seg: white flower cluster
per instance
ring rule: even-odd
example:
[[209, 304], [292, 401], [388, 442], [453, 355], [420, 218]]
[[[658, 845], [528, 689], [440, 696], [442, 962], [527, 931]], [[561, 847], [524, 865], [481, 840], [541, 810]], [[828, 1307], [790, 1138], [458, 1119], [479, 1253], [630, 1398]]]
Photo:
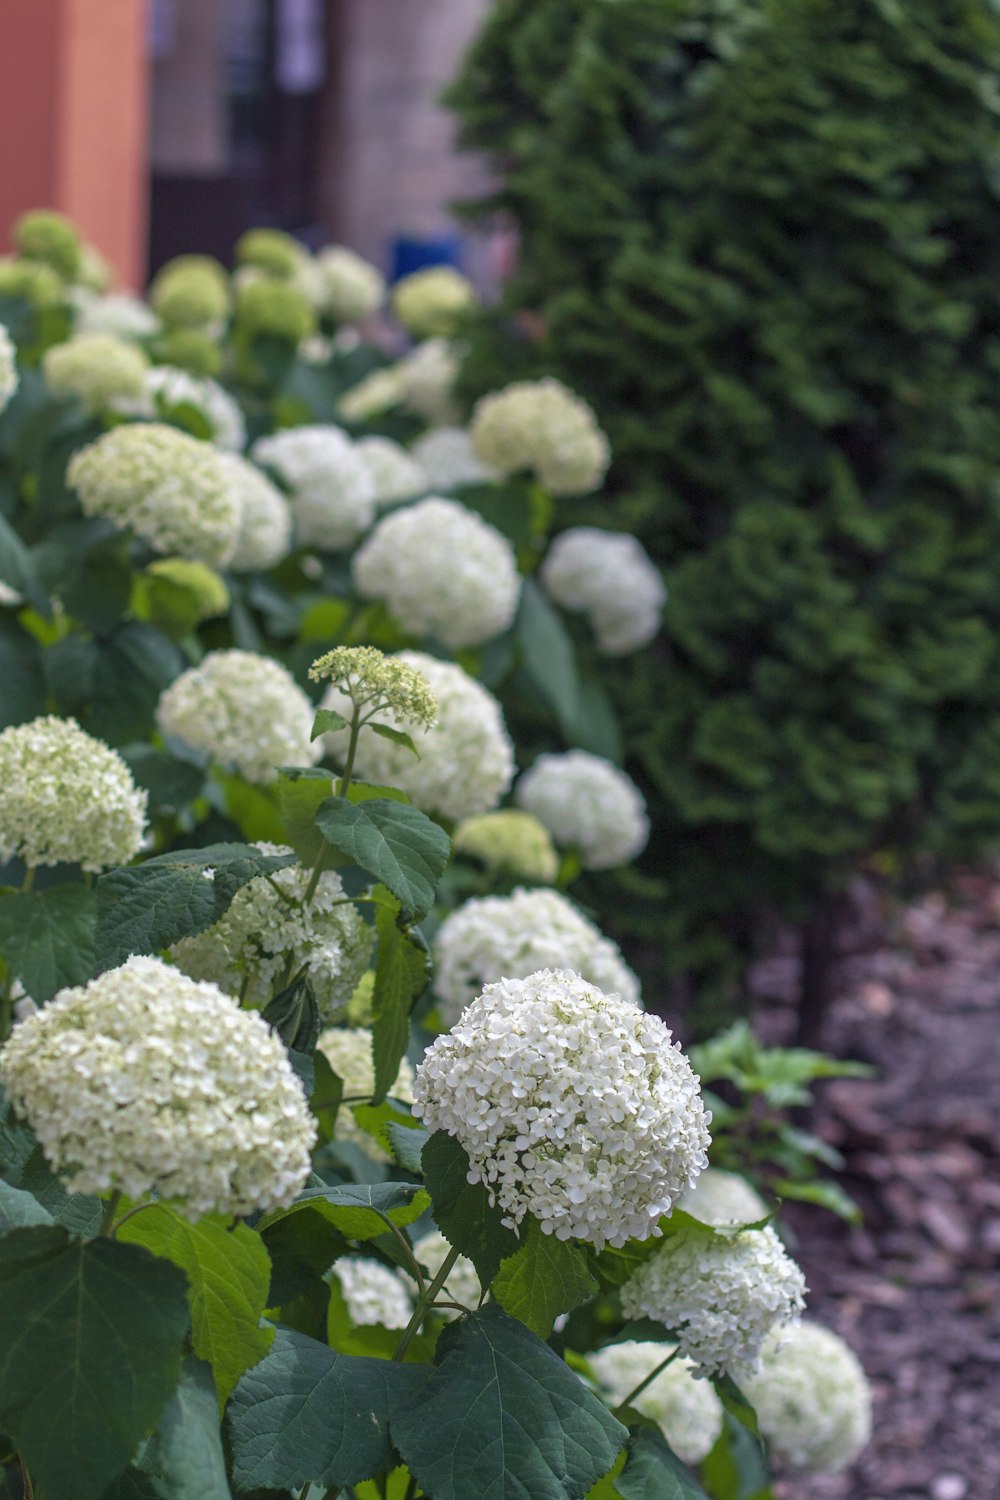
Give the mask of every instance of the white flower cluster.
[[64, 398], [76, 397], [89, 413], [100, 413], [113, 407], [118, 400], [133, 400], [142, 396], [149, 363], [146, 355], [134, 344], [110, 334], [84, 332], [50, 348], [44, 354], [42, 363], [46, 382], [53, 395]]
[[[446, 1298], [474, 1309], [479, 1305], [483, 1295], [483, 1289], [473, 1262], [460, 1254], [449, 1273], [441, 1294]], [[439, 1272], [452, 1247], [440, 1231], [433, 1230], [418, 1241], [413, 1248], [416, 1259], [432, 1280]], [[442, 1315], [451, 1318], [457, 1315], [454, 1310], [442, 1309]]]
[[405, 1329], [409, 1322], [414, 1309], [411, 1297], [401, 1277], [375, 1259], [351, 1256], [338, 1259], [331, 1270], [340, 1284], [350, 1321], [357, 1326], [377, 1325], [390, 1329]]
[[287, 556], [292, 542], [292, 514], [286, 498], [262, 472], [237, 453], [219, 453], [217, 463], [221, 471], [228, 479], [239, 504], [239, 524], [234, 552], [228, 562], [232, 572], [262, 571], [271, 568]]
[[411, 454], [426, 475], [426, 489], [447, 493], [461, 487], [493, 482], [499, 478], [499, 473], [482, 462], [476, 454], [471, 438], [464, 428], [452, 426], [439, 426], [431, 429], [413, 444]]
[[376, 267], [344, 246], [328, 246], [318, 252], [314, 261], [319, 308], [338, 323], [353, 323], [361, 321], [375, 313], [382, 304], [385, 294], [385, 280]]
[[131, 293], [117, 293], [106, 295], [98, 295], [79, 287], [73, 294], [76, 308], [75, 329], [76, 334], [108, 334], [124, 340], [140, 341], [156, 334], [160, 328], [160, 320], [146, 302]]
[[610, 462], [610, 448], [590, 406], [556, 379], [548, 378], [537, 381], [519, 381], [481, 399], [474, 409], [470, 430], [476, 452], [483, 462], [506, 474], [528, 469], [552, 495], [589, 493], [601, 484]]
[[849, 1346], [833, 1332], [817, 1324], [805, 1322], [769, 1335], [764, 1345], [760, 1372], [744, 1382], [743, 1390], [757, 1411], [761, 1430], [776, 1458], [788, 1468], [834, 1474], [849, 1465], [869, 1440], [872, 1428], [872, 1397], [865, 1371]]
[[747, 1180], [738, 1174], [711, 1167], [700, 1175], [695, 1185], [681, 1199], [678, 1206], [700, 1222], [715, 1227], [739, 1226], [756, 1223], [767, 1216], [769, 1210], [763, 1200]]
[[659, 631], [666, 592], [662, 578], [638, 538], [626, 533], [612, 533], [589, 527], [575, 527], [554, 539], [541, 569], [541, 578], [550, 596], [564, 608], [586, 612], [595, 633], [599, 650], [605, 655], [620, 656], [639, 649], [653, 639]]
[[680, 1350], [705, 1376], [725, 1372], [744, 1374], [757, 1369], [764, 1339], [772, 1327], [796, 1320], [804, 1305], [805, 1282], [801, 1270], [787, 1254], [772, 1227], [746, 1231], [731, 1235], [708, 1235], [699, 1230], [680, 1230], [638, 1268], [620, 1290], [621, 1309], [628, 1318], [648, 1317], [677, 1332]]
[[641, 853], [649, 840], [650, 827], [642, 795], [630, 777], [608, 761], [579, 749], [559, 754], [542, 754], [519, 779], [514, 793], [518, 805], [535, 815], [549, 830], [558, 846], [577, 850], [585, 869], [607, 869], [628, 862]]
[[419, 344], [402, 359], [396, 368], [400, 382], [400, 398], [405, 408], [433, 425], [449, 424], [460, 420], [460, 411], [453, 394], [455, 382], [460, 369], [460, 358], [454, 346], [444, 339], [434, 338]]
[[477, 299], [473, 284], [450, 265], [434, 265], [414, 272], [400, 279], [392, 289], [391, 306], [395, 315], [407, 330], [415, 336], [421, 338], [451, 334], [476, 303]]
[[483, 1183], [511, 1227], [529, 1213], [559, 1239], [580, 1238], [598, 1247], [623, 1245], [630, 1237], [646, 1238], [707, 1163], [708, 1123], [695, 1074], [664, 1023], [616, 995], [609, 996], [571, 972], [543, 970], [524, 979], [505, 979], [485, 987], [451, 1032], [436, 1038], [417, 1069], [413, 1111], [430, 1130], [442, 1129], [458, 1139], [470, 1158], [470, 1181]]
[[336, 408], [345, 421], [357, 423], [364, 422], [401, 403], [404, 392], [404, 381], [401, 364], [395, 364], [376, 369], [346, 391], [339, 400]]
[[[426, 729], [423, 723], [388, 710], [386, 722], [412, 735], [420, 756], [377, 735], [367, 726], [358, 735], [355, 769], [360, 776], [379, 785], [391, 784], [405, 791], [420, 811], [454, 820], [494, 808], [511, 784], [514, 768], [513, 748], [497, 699], [459, 666], [417, 652], [407, 651], [392, 659], [414, 668], [425, 679], [437, 704], [437, 723]], [[349, 735], [343, 730], [322, 736], [329, 753], [343, 765]], [[349, 716], [350, 700], [335, 686], [324, 695], [323, 706]]]
[[334, 425], [303, 425], [259, 439], [250, 451], [253, 458], [276, 473], [290, 491], [290, 501], [299, 544], [331, 551], [348, 550], [371, 525], [376, 512], [376, 487], [369, 465], [345, 433]]
[[233, 491], [230, 471], [219, 461], [223, 456], [212, 446], [162, 423], [121, 424], [75, 454], [68, 467], [67, 479], [78, 490], [84, 514], [106, 516], [131, 530], [158, 551], [203, 562], [213, 567], [225, 566], [235, 552], [241, 519], [239, 495]]
[[144, 410], [135, 407], [135, 414], [169, 420], [171, 407], [190, 406], [198, 411], [211, 429], [209, 440], [222, 449], [239, 452], [245, 447], [247, 435], [245, 422], [239, 404], [218, 382], [208, 376], [196, 376], [181, 368], [165, 365], [152, 368], [146, 372], [143, 393]]
[[134, 957], [81, 988], [64, 990], [40, 1012], [19, 1024], [0, 1056], [0, 1080], [15, 1109], [27, 1118], [50, 1165], [67, 1176], [68, 1191], [101, 1194], [118, 1189], [134, 1200], [152, 1191], [193, 1219], [212, 1211], [237, 1216], [290, 1204], [308, 1177], [316, 1126], [282, 1043], [261, 1018], [246, 1012], [214, 985], [194, 982], [154, 957]]
[[531, 814], [516, 809], [501, 809], [465, 818], [454, 831], [453, 844], [455, 851], [481, 861], [493, 873], [503, 872], [541, 884], [549, 884], [554, 881], [558, 872], [559, 860], [548, 830]]
[[117, 752], [81, 729], [74, 719], [42, 717], [28, 723], [4, 729], [0, 735], [0, 863], [17, 855], [29, 867], [74, 863], [91, 872], [130, 861], [139, 850], [145, 826], [147, 792], [136, 787], [129, 768]]
[[358, 440], [355, 451], [361, 455], [369, 469], [375, 489], [376, 503], [381, 506], [413, 498], [425, 492], [429, 487], [422, 468], [401, 445], [386, 437], [370, 436]]
[[[323, 873], [308, 905], [303, 902], [311, 871], [297, 864], [254, 879], [238, 891], [225, 915], [209, 929], [178, 941], [169, 952], [177, 966], [194, 979], [211, 981], [249, 1006], [262, 1010], [278, 990], [302, 973], [310, 980], [322, 1019], [329, 1022], [345, 1009], [370, 960], [374, 931], [346, 898], [341, 880], [334, 870]], [[291, 849], [259, 841], [255, 846], [267, 855], [291, 853]]]
[[2, 413], [13, 397], [18, 387], [19, 381], [16, 357], [16, 349], [5, 324], [0, 323], [0, 413]]
[[513, 548], [502, 534], [460, 503], [434, 496], [386, 515], [354, 556], [352, 568], [355, 583], [362, 596], [382, 600], [403, 629], [417, 635], [433, 635], [451, 650], [479, 645], [503, 632], [513, 621], [519, 601], [521, 581]]
[[[376, 1161], [391, 1161], [390, 1155], [374, 1138], [357, 1123], [350, 1107], [351, 1103], [367, 1102], [372, 1095], [375, 1080], [371, 1031], [361, 1027], [333, 1027], [321, 1033], [316, 1048], [323, 1053], [333, 1070], [344, 1083], [344, 1100], [337, 1114], [334, 1134], [336, 1139], [357, 1145]], [[412, 1102], [414, 1074], [410, 1061], [403, 1057], [389, 1096], [408, 1104]]]
[[275, 779], [279, 765], [313, 765], [322, 756], [321, 746], [310, 741], [314, 711], [311, 703], [282, 664], [252, 652], [233, 649], [209, 652], [200, 664], [182, 673], [161, 695], [155, 717], [161, 732], [203, 753], [221, 765], [235, 767], [248, 782], [265, 784]]
[[624, 961], [618, 947], [556, 891], [518, 888], [509, 896], [490, 896], [468, 900], [445, 918], [432, 941], [435, 966], [434, 990], [445, 1026], [451, 1026], [485, 985], [505, 978], [522, 979], [541, 969], [564, 968], [579, 974], [587, 983], [635, 1004], [640, 1004], [640, 982]]
[[[690, 1465], [700, 1463], [712, 1449], [722, 1429], [723, 1417], [722, 1404], [709, 1382], [694, 1377], [689, 1361], [677, 1357], [631, 1402], [633, 1409], [657, 1423], [670, 1446], [683, 1462]], [[607, 1346], [588, 1356], [588, 1363], [612, 1406], [617, 1406], [671, 1354], [671, 1345], [652, 1342], [627, 1341]]]

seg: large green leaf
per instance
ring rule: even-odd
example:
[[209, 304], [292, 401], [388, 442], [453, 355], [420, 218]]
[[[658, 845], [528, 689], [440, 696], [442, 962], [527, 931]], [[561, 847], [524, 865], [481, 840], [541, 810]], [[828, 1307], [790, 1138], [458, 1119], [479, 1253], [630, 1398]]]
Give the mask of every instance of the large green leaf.
[[51, 610], [48, 595], [38, 580], [32, 559], [22, 540], [4, 516], [0, 513], [0, 581], [20, 594], [44, 616], [50, 616]]
[[350, 1184], [306, 1189], [288, 1209], [273, 1211], [262, 1219], [259, 1226], [262, 1230], [299, 1213], [309, 1211], [319, 1214], [349, 1240], [367, 1240], [388, 1232], [387, 1219], [400, 1228], [415, 1221], [429, 1206], [428, 1194], [413, 1183], [387, 1182], [379, 1184]]
[[0, 1178], [0, 1234], [4, 1234], [13, 1229], [27, 1226], [54, 1223], [52, 1216], [30, 1192], [12, 1186]]
[[93, 973], [97, 906], [95, 892], [82, 885], [60, 885], [26, 893], [13, 893], [0, 900], [0, 953], [31, 997], [38, 1003], [46, 1002], [61, 988], [87, 983]]
[[701, 1466], [702, 1478], [710, 1493], [725, 1500], [773, 1500], [768, 1464], [760, 1442], [730, 1410], [724, 1410], [722, 1431], [714, 1447]]
[[128, 1219], [118, 1232], [118, 1239], [144, 1246], [182, 1269], [188, 1278], [193, 1348], [196, 1354], [211, 1366], [221, 1407], [243, 1373], [267, 1353], [273, 1330], [259, 1326], [267, 1302], [271, 1271], [270, 1258], [259, 1235], [241, 1223], [232, 1228], [222, 1216], [206, 1216], [193, 1223], [166, 1205], [154, 1205]]
[[521, 1245], [518, 1234], [502, 1225], [500, 1209], [490, 1204], [486, 1189], [481, 1185], [468, 1182], [469, 1157], [458, 1141], [442, 1130], [431, 1135], [423, 1149], [421, 1159], [426, 1188], [431, 1197], [435, 1222], [453, 1247], [472, 1260], [484, 1288], [490, 1286], [502, 1260], [515, 1254]]
[[184, 1362], [179, 1383], [140, 1461], [141, 1469], [152, 1478], [153, 1487], [162, 1500], [231, 1500], [222, 1446], [215, 1388], [210, 1367], [190, 1355]]
[[323, 773], [315, 775], [297, 774], [282, 771], [277, 784], [277, 797], [286, 832], [287, 843], [293, 847], [303, 863], [312, 866], [327, 844], [315, 821], [317, 809], [331, 796], [334, 780], [331, 773]]
[[629, 1455], [622, 1471], [615, 1481], [615, 1487], [623, 1500], [707, 1500], [706, 1492], [691, 1472], [670, 1449], [658, 1428], [647, 1427], [640, 1430], [631, 1443]]
[[0, 1427], [10, 1435], [47, 1500], [95, 1500], [128, 1464], [143, 1437], [155, 1426], [177, 1384], [189, 1320], [185, 1279], [178, 1269], [141, 1248], [104, 1239], [81, 1243], [57, 1225], [17, 1229], [0, 1238]]
[[437, 1500], [468, 1500], [472, 1496], [507, 1500], [578, 1500], [611, 1467], [627, 1432], [588, 1388], [547, 1345], [496, 1305], [487, 1305], [444, 1330], [437, 1346], [438, 1366], [423, 1386], [415, 1391], [390, 1392], [390, 1424], [394, 1444], [422, 1487]]
[[130, 768], [137, 784], [146, 789], [149, 795], [149, 812], [151, 817], [172, 816], [184, 809], [201, 791], [205, 778], [205, 769], [148, 744], [139, 744], [126, 747], [120, 752]]
[[409, 1017], [412, 1004], [426, 986], [428, 973], [428, 955], [398, 923], [398, 906], [387, 890], [375, 889], [374, 896], [388, 897], [391, 905], [376, 906], [376, 925], [378, 944], [373, 995], [373, 1033], [374, 1089], [372, 1103], [379, 1104], [393, 1088], [409, 1039]]
[[417, 921], [430, 910], [438, 881], [443, 873], [450, 853], [450, 840], [440, 826], [414, 807], [388, 799], [369, 800], [357, 805], [345, 798], [331, 797], [321, 805], [316, 814], [316, 824], [330, 844], [374, 876], [391, 891]]
[[516, 627], [525, 668], [541, 696], [554, 712], [565, 735], [574, 743], [581, 712], [581, 691], [573, 644], [562, 619], [533, 579], [527, 578], [523, 582], [521, 603]]
[[16, 623], [0, 617], [0, 723], [0, 728], [27, 722], [46, 711], [46, 689], [42, 667], [42, 653], [37, 641]]
[[530, 1220], [523, 1238], [525, 1242], [514, 1255], [502, 1263], [492, 1286], [493, 1296], [506, 1311], [524, 1323], [541, 1338], [547, 1338], [559, 1313], [570, 1311], [596, 1293], [598, 1285], [589, 1268], [586, 1252], [577, 1245], [543, 1234], [537, 1220]]
[[52, 1218], [71, 1232], [84, 1238], [91, 1238], [96, 1235], [102, 1222], [105, 1205], [100, 1198], [92, 1195], [68, 1193], [59, 1178], [46, 1161], [40, 1146], [36, 1143], [24, 1163], [20, 1174], [19, 1185], [33, 1196]]

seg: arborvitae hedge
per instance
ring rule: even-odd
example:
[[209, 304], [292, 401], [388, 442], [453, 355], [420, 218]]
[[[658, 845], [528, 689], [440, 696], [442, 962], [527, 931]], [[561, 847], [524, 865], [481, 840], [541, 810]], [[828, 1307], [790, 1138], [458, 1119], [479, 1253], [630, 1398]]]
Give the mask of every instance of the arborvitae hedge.
[[555, 372], [593, 402], [614, 446], [613, 495], [566, 509], [565, 524], [593, 518], [636, 531], [665, 568], [670, 591], [665, 648], [658, 662], [623, 674], [619, 686], [638, 764], [658, 803], [659, 853], [652, 865], [667, 914], [667, 960], [676, 967], [716, 962], [756, 909], [775, 906], [803, 920], [863, 862], [1000, 845], [1000, 11], [988, 0], [499, 0], [450, 95], [469, 145], [495, 154], [503, 185], [477, 212], [505, 211], [519, 231], [519, 265], [501, 313], [478, 330], [469, 367], [470, 386], [487, 388], [518, 370]]

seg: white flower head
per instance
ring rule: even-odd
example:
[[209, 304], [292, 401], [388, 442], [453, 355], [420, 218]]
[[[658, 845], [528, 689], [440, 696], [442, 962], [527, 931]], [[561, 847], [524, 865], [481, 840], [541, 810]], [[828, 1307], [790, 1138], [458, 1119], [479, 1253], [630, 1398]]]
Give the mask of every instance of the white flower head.
[[251, 449], [252, 458], [274, 471], [288, 488], [298, 543], [331, 551], [348, 550], [371, 525], [376, 511], [376, 488], [369, 466], [345, 432], [333, 425], [308, 425], [285, 430], [258, 440]]
[[[657, 1423], [671, 1448], [685, 1464], [697, 1464], [707, 1457], [721, 1432], [723, 1421], [722, 1404], [709, 1382], [694, 1377], [690, 1363], [678, 1356], [631, 1403], [633, 1409]], [[607, 1346], [587, 1356], [588, 1363], [613, 1407], [625, 1400], [639, 1383], [653, 1372], [672, 1351], [668, 1343], [625, 1341]]]
[[401, 445], [386, 437], [370, 436], [358, 440], [356, 449], [368, 466], [375, 488], [376, 503], [381, 506], [413, 498], [424, 493], [429, 487], [422, 468]]
[[358, 423], [366, 421], [400, 404], [403, 398], [405, 383], [401, 365], [397, 364], [374, 370], [341, 396], [336, 409], [345, 421]]
[[785, 1251], [774, 1229], [766, 1228], [712, 1236], [692, 1228], [679, 1230], [633, 1273], [620, 1292], [622, 1310], [627, 1318], [649, 1317], [676, 1331], [681, 1352], [706, 1376], [727, 1371], [741, 1376], [756, 1370], [765, 1337], [773, 1327], [796, 1320], [804, 1305], [805, 1281], [801, 1270]]
[[351, 565], [355, 583], [363, 597], [382, 600], [402, 628], [417, 635], [433, 635], [451, 650], [479, 645], [502, 633], [513, 621], [519, 601], [521, 581], [513, 548], [502, 534], [460, 503], [434, 496], [385, 515], [356, 554]]
[[550, 596], [565, 609], [585, 611], [595, 632], [598, 648], [605, 655], [620, 656], [638, 649], [653, 639], [659, 630], [666, 593], [661, 577], [638, 538], [625, 533], [612, 533], [589, 527], [575, 527], [554, 539], [540, 571], [542, 580]]
[[537, 381], [519, 381], [481, 399], [474, 409], [470, 430], [476, 452], [483, 462], [506, 474], [528, 469], [552, 495], [589, 493], [600, 486], [610, 462], [610, 447], [590, 407], [558, 380], [547, 378]]
[[[355, 770], [362, 778], [380, 785], [393, 785], [405, 791], [419, 810], [453, 820], [494, 808], [511, 784], [514, 767], [513, 747], [497, 699], [459, 666], [408, 650], [391, 659], [420, 673], [437, 705], [437, 720], [432, 727], [410, 715], [389, 710], [385, 721], [412, 736], [420, 756], [377, 735], [371, 727], [363, 728], [358, 737]], [[329, 753], [342, 765], [346, 754], [348, 731], [341, 730], [322, 736]], [[324, 695], [323, 706], [349, 716], [349, 699], [335, 686]]]
[[[262, 1010], [287, 979], [302, 975], [310, 981], [322, 1020], [329, 1022], [345, 1010], [359, 981], [369, 966], [373, 944], [373, 930], [346, 897], [340, 877], [334, 870], [322, 873], [308, 906], [304, 899], [311, 871], [296, 864], [252, 880], [238, 891], [226, 913], [209, 929], [178, 941], [169, 952], [172, 959], [190, 978], [212, 981], [227, 992], [239, 995], [243, 1003]], [[291, 853], [287, 848], [259, 841], [256, 847], [266, 854]]]
[[209, 652], [200, 664], [182, 673], [162, 694], [155, 714], [160, 731], [203, 753], [221, 765], [235, 767], [248, 782], [264, 784], [274, 780], [280, 765], [313, 765], [322, 756], [321, 746], [309, 742], [314, 714], [313, 706], [282, 664], [252, 652], [233, 649]]
[[788, 1468], [824, 1473], [838, 1472], [851, 1463], [870, 1439], [872, 1427], [872, 1394], [865, 1372], [855, 1354], [839, 1336], [818, 1324], [805, 1322], [769, 1334], [764, 1344], [760, 1372], [744, 1381], [743, 1390], [756, 1409], [762, 1433], [776, 1459]]
[[191, 406], [201, 414], [211, 429], [209, 440], [220, 448], [240, 453], [246, 444], [246, 426], [239, 404], [218, 382], [208, 376], [197, 376], [177, 367], [162, 364], [147, 371], [144, 382], [144, 396], [151, 416], [168, 420], [170, 407]]
[[212, 984], [196, 983], [155, 957], [134, 957], [83, 987], [64, 990], [39, 1013], [19, 1024], [0, 1056], [0, 1080], [15, 1109], [27, 1118], [50, 1165], [65, 1178], [69, 1192], [102, 1194], [118, 1189], [134, 1200], [152, 1192], [194, 1220], [210, 1211], [237, 1216], [288, 1205], [309, 1175], [315, 1128], [304, 1094], [280, 1040], [258, 1015], [241, 1011], [236, 1001]]
[[75, 334], [98, 334], [111, 335], [124, 340], [140, 341], [155, 335], [160, 329], [160, 320], [146, 302], [132, 294], [122, 292], [106, 295], [99, 295], [79, 287], [73, 295], [76, 308]]
[[48, 349], [42, 361], [46, 382], [51, 392], [58, 397], [76, 397], [90, 413], [100, 413], [113, 407], [118, 400], [136, 399], [142, 396], [149, 363], [147, 356], [136, 345], [110, 334], [84, 332]]
[[16, 349], [5, 324], [0, 323], [0, 414], [6, 408], [18, 388], [19, 379], [16, 356]]
[[390, 301], [394, 314], [409, 332], [419, 338], [451, 335], [478, 301], [473, 284], [450, 265], [434, 265], [414, 272], [400, 279], [392, 289]]
[[747, 1180], [738, 1174], [711, 1167], [701, 1174], [693, 1188], [685, 1194], [678, 1207], [702, 1223], [715, 1227], [739, 1226], [757, 1223], [768, 1215], [767, 1205]]
[[558, 874], [559, 860], [549, 832], [540, 821], [531, 814], [517, 809], [500, 809], [465, 818], [454, 831], [453, 840], [455, 851], [479, 860], [493, 872], [503, 872], [541, 884], [551, 884]]
[[460, 421], [460, 411], [453, 394], [454, 386], [460, 367], [460, 358], [455, 346], [443, 339], [433, 338], [421, 343], [408, 353], [397, 366], [402, 384], [402, 403], [410, 411], [434, 425], [448, 424]]
[[385, 280], [376, 267], [344, 246], [328, 246], [317, 253], [315, 261], [321, 308], [337, 323], [352, 323], [359, 322], [377, 312], [385, 297]]
[[432, 428], [412, 445], [411, 454], [426, 476], [426, 488], [437, 492], [448, 493], [458, 488], [496, 481], [500, 476], [498, 472], [482, 462], [477, 455], [468, 432], [461, 427], [444, 425]]
[[292, 543], [292, 515], [287, 499], [259, 469], [236, 453], [219, 454], [221, 467], [228, 476], [234, 492], [239, 496], [240, 522], [235, 549], [228, 565], [233, 572], [264, 571], [275, 566], [287, 556]]
[[417, 1069], [413, 1110], [429, 1130], [446, 1130], [468, 1153], [470, 1181], [483, 1183], [511, 1227], [531, 1213], [545, 1231], [562, 1240], [577, 1237], [601, 1248], [656, 1234], [658, 1221], [705, 1166], [710, 1133], [697, 1078], [664, 1023], [618, 995], [608, 995], [567, 970], [544, 970], [523, 979], [505, 979], [487, 986], [451, 1031], [435, 1040]]
[[350, 1256], [340, 1258], [334, 1263], [332, 1271], [340, 1285], [351, 1322], [357, 1326], [377, 1325], [390, 1329], [404, 1329], [409, 1323], [413, 1310], [411, 1296], [401, 1276], [372, 1258]]
[[90, 873], [131, 861], [141, 846], [146, 820], [147, 792], [136, 787], [129, 768], [117, 752], [81, 729], [75, 720], [46, 716], [0, 732], [0, 862], [19, 856], [29, 868], [74, 862]]
[[[473, 1262], [461, 1254], [455, 1262], [443, 1287], [442, 1294], [446, 1299], [454, 1301], [472, 1309], [478, 1306], [483, 1296], [483, 1289]], [[421, 1238], [413, 1247], [414, 1255], [430, 1280], [436, 1277], [452, 1248], [443, 1234], [436, 1229]], [[441, 1315], [451, 1319], [457, 1315], [454, 1309], [441, 1309]]]
[[587, 983], [637, 1004], [641, 1001], [639, 980], [623, 959], [619, 948], [557, 891], [516, 889], [510, 896], [492, 896], [470, 899], [447, 916], [432, 940], [435, 966], [434, 989], [445, 1026], [451, 1026], [486, 984], [505, 978], [521, 979], [541, 969], [565, 967], [579, 974]]
[[[323, 1031], [316, 1044], [344, 1085], [344, 1100], [337, 1114], [334, 1135], [336, 1140], [348, 1141], [358, 1146], [375, 1160], [390, 1161], [391, 1157], [374, 1138], [357, 1123], [351, 1108], [351, 1103], [367, 1102], [373, 1093], [375, 1081], [371, 1031], [364, 1028], [334, 1027]], [[401, 1061], [397, 1076], [389, 1091], [389, 1096], [408, 1104], [412, 1102], [414, 1071], [405, 1056]]]
[[550, 831], [558, 847], [577, 849], [585, 869], [608, 869], [634, 859], [647, 846], [650, 828], [643, 797], [631, 779], [609, 761], [579, 749], [557, 754], [542, 754], [519, 779], [514, 794], [519, 806], [534, 814]]

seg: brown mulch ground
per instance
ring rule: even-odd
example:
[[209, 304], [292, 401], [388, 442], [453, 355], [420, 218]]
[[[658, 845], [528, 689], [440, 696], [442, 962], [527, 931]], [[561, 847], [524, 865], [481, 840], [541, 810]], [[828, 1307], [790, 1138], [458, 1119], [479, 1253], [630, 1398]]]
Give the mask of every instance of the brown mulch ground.
[[[862, 1359], [875, 1390], [875, 1437], [855, 1466], [841, 1476], [784, 1478], [775, 1487], [783, 1500], [1000, 1500], [1000, 874], [957, 877], [950, 890], [888, 917], [871, 892], [861, 889], [853, 956], [845, 957], [823, 1045], [837, 1054], [873, 1062], [879, 1071], [872, 1080], [840, 1080], [823, 1085], [813, 1126], [847, 1158], [844, 1184], [864, 1211], [864, 1229], [851, 1229], [816, 1209], [789, 1204], [783, 1212], [800, 1239], [796, 1252], [810, 1283], [810, 1312], [844, 1336]], [[793, 959], [777, 957], [755, 972], [759, 1030], [770, 1040], [784, 1040], [794, 1019], [787, 1002], [796, 978]]]

